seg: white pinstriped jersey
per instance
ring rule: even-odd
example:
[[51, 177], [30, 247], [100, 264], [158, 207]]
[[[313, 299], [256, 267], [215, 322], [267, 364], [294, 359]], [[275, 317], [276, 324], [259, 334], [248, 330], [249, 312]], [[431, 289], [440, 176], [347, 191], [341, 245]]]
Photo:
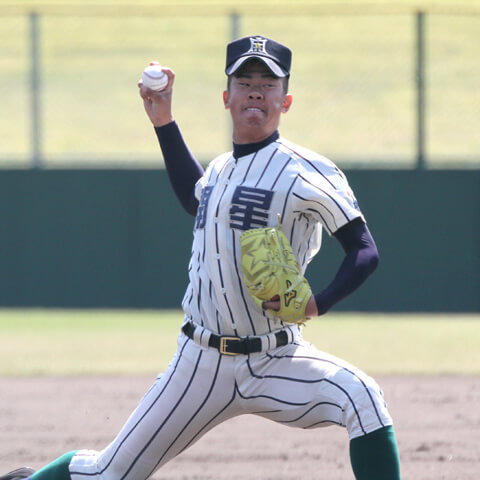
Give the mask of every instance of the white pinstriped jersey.
[[263, 313], [250, 298], [242, 284], [239, 253], [239, 236], [246, 229], [277, 225], [277, 212], [282, 216], [283, 230], [290, 239], [303, 271], [320, 248], [322, 227], [330, 234], [356, 217], [362, 217], [344, 175], [328, 160], [279, 138], [253, 154], [236, 159], [230, 153], [213, 160], [196, 186], [196, 193], [200, 201], [195, 222], [193, 249], [189, 270], [190, 282], [183, 301], [186, 317], [205, 328], [196, 328], [192, 338], [181, 331], [178, 340], [178, 349], [166, 372], [159, 376], [112, 443], [101, 451], [79, 450], [70, 461], [69, 470], [72, 480], [134, 480], [150, 478], [152, 474], [223, 421], [241, 414], [252, 413], [288, 426], [307, 429], [335, 425], [345, 426], [351, 440], [392, 424], [381, 389], [371, 377], [344, 361], [319, 350], [303, 338], [297, 325], [286, 328], [289, 343], [275, 347], [269, 340], [275, 335], [265, 335], [268, 351], [236, 356], [224, 355], [210, 345], [208, 330], [225, 335], [262, 335], [284, 327], [280, 321]]
[[212, 161], [196, 186], [196, 195], [200, 202], [195, 222], [192, 254], [189, 266], [189, 283], [182, 304], [187, 318], [218, 334], [242, 336], [260, 335], [284, 328], [285, 324], [258, 307], [250, 297], [242, 282], [239, 239], [244, 230], [269, 226], [278, 226], [278, 214], [281, 214], [282, 230], [290, 241], [295, 255], [303, 272], [320, 248], [323, 228], [331, 235], [338, 229], [357, 217], [363, 218], [353, 193], [343, 173], [328, 159], [280, 138], [256, 152], [237, 159], [230, 153], [223, 154]]

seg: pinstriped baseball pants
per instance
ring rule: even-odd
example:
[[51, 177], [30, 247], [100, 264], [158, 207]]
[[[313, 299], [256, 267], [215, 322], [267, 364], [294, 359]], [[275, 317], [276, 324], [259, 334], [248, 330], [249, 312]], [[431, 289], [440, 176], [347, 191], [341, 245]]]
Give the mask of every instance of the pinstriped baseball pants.
[[157, 469], [189, 447], [215, 426], [229, 418], [246, 413], [258, 415], [292, 427], [313, 428], [335, 424], [346, 427], [351, 439], [358, 437], [392, 423], [381, 390], [373, 379], [344, 361], [320, 351], [297, 335], [294, 342], [264, 353], [234, 356], [220, 355], [216, 349], [202, 347], [181, 333], [178, 342], [178, 349], [166, 372], [157, 379], [128, 420], [115, 440], [102, 451], [79, 450], [69, 465], [72, 480], [144, 480], [154, 473]]

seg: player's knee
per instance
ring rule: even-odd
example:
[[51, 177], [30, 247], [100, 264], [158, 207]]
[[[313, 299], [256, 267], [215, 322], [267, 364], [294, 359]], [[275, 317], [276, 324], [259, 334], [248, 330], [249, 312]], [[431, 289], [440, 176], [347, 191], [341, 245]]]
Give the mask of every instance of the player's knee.
[[351, 439], [367, 434], [378, 429], [392, 424], [392, 420], [387, 408], [383, 393], [379, 386], [372, 377], [364, 376], [355, 383], [354, 387], [349, 389], [344, 409], [344, 423]]

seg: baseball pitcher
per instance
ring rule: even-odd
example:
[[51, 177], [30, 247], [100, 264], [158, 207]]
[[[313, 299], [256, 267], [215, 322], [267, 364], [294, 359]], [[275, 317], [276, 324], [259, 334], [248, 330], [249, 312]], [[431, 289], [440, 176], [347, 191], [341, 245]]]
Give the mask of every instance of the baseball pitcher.
[[[139, 83], [140, 94], [159, 141], [173, 190], [186, 211], [194, 216], [192, 253], [188, 271], [189, 282], [181, 305], [186, 315], [178, 337], [178, 349], [166, 372], [159, 376], [115, 439], [103, 451], [79, 450], [70, 452], [38, 471], [24, 467], [0, 478], [4, 480], [144, 480], [223, 421], [240, 414], [255, 414], [287, 426], [308, 429], [334, 425], [345, 429], [349, 437], [352, 470], [357, 480], [400, 480], [399, 457], [391, 418], [380, 388], [373, 379], [354, 366], [311, 345], [302, 338], [301, 324], [313, 321], [362, 284], [378, 265], [378, 252], [364, 216], [344, 175], [329, 159], [284, 139], [278, 131], [281, 114], [287, 114], [294, 100], [288, 90], [292, 53], [288, 47], [263, 36], [249, 36], [229, 43], [226, 53], [227, 84], [222, 100], [233, 122], [233, 150], [216, 157], [204, 171], [187, 147], [173, 115], [172, 102], [175, 74], [169, 67], [161, 70], [169, 78], [166, 87], [158, 91]], [[323, 287], [305, 277], [306, 267], [319, 251], [324, 233], [338, 240], [346, 255], [331, 283]]]

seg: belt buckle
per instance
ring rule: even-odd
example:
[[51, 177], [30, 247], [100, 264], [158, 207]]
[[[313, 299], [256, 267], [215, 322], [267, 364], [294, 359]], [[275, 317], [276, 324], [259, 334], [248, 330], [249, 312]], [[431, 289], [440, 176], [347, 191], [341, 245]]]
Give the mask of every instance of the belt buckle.
[[219, 352], [224, 355], [229, 355], [234, 356], [239, 354], [234, 352], [229, 352], [226, 350], [228, 347], [227, 341], [239, 341], [241, 340], [237, 337], [232, 337], [222, 336], [221, 335], [220, 340]]

